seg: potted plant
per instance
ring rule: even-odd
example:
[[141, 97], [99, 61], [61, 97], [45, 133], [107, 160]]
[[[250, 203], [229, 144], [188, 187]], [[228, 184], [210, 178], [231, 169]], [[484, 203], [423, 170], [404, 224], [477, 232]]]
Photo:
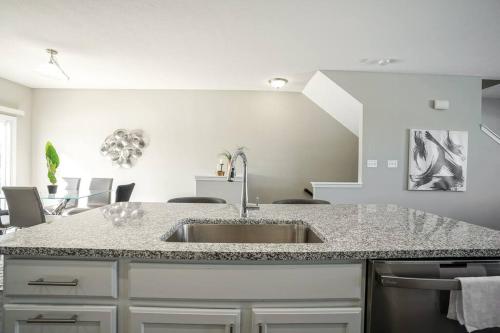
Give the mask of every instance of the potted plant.
[[[224, 158], [227, 160], [227, 163], [229, 169], [229, 165], [232, 158], [232, 155], [230, 151], [226, 150], [225, 150], [219, 154], [219, 157]], [[223, 160], [222, 158], [219, 162], [219, 170], [217, 171], [217, 175], [220, 176], [224, 176], [225, 172], [222, 170], [223, 164]], [[240, 146], [235, 149], [237, 150], [244, 150], [247, 148], [244, 146]], [[228, 173], [230, 173], [232, 171], [228, 169]]]
[[53, 145], [49, 140], [46, 144], [45, 149], [46, 163], [47, 161], [48, 177], [49, 181], [51, 184], [47, 186], [49, 194], [55, 194], [57, 191], [57, 179], [55, 175], [60, 162], [59, 157], [56, 150]]
[[[223, 169], [224, 164], [224, 160], [222, 159], [220, 159], [219, 164], [219, 170], [217, 170], [217, 175], [219, 176], [223, 176], [225, 175], [225, 171]], [[231, 160], [231, 153], [228, 151], [226, 150], [219, 154], [219, 157], [224, 158], [227, 160], [227, 164], [229, 165], [229, 161]]]

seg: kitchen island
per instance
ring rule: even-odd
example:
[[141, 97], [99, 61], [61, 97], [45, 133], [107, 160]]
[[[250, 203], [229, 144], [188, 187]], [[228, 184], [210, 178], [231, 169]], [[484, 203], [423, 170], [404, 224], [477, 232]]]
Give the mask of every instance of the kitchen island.
[[[5, 328], [24, 333], [47, 327], [53, 332], [66, 332], [77, 327], [85, 327], [91, 332], [136, 332], [153, 333], [166, 331], [246, 333], [303, 332], [363, 332], [366, 262], [370, 259], [500, 258], [500, 232], [420, 211], [392, 205], [263, 205], [246, 219], [239, 219], [237, 208], [231, 205], [196, 204], [130, 203], [98, 209], [6, 235], [0, 242], [0, 252], [6, 256], [5, 277]], [[191, 243], [166, 241], [180, 226], [187, 223], [235, 224], [304, 224], [321, 239], [322, 243]]]

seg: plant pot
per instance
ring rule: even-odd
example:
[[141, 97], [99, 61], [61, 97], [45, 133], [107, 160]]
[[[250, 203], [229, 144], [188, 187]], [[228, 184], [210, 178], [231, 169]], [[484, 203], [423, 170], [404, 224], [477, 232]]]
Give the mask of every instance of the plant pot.
[[55, 194], [57, 191], [58, 185], [47, 185], [48, 193], [51, 194]]

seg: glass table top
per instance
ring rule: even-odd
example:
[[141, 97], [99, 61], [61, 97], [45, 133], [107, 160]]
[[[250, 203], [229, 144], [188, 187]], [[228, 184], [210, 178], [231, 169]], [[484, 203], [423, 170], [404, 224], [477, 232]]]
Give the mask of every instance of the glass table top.
[[[45, 190], [39, 191], [40, 199], [44, 200], [45, 199], [67, 200], [88, 198], [96, 195], [109, 193], [112, 191], [108, 190], [82, 190], [78, 191], [64, 190], [59, 190], [54, 194], [49, 194], [46, 189]], [[0, 189], [0, 199], [5, 199], [4, 193]]]

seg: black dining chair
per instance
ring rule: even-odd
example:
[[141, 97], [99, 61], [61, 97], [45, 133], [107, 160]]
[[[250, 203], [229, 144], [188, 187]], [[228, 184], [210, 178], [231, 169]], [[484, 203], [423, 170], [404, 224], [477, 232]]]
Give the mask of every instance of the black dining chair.
[[330, 204], [330, 202], [325, 200], [313, 199], [285, 199], [281, 200], [278, 200], [273, 202], [273, 204]]
[[221, 204], [225, 204], [226, 200], [220, 198], [212, 197], [177, 197], [179, 198], [175, 198], [168, 200], [168, 203], [208, 203]]
[[117, 186], [115, 196], [115, 202], [129, 202], [131, 196], [135, 186], [135, 182], [130, 184], [122, 185]]

